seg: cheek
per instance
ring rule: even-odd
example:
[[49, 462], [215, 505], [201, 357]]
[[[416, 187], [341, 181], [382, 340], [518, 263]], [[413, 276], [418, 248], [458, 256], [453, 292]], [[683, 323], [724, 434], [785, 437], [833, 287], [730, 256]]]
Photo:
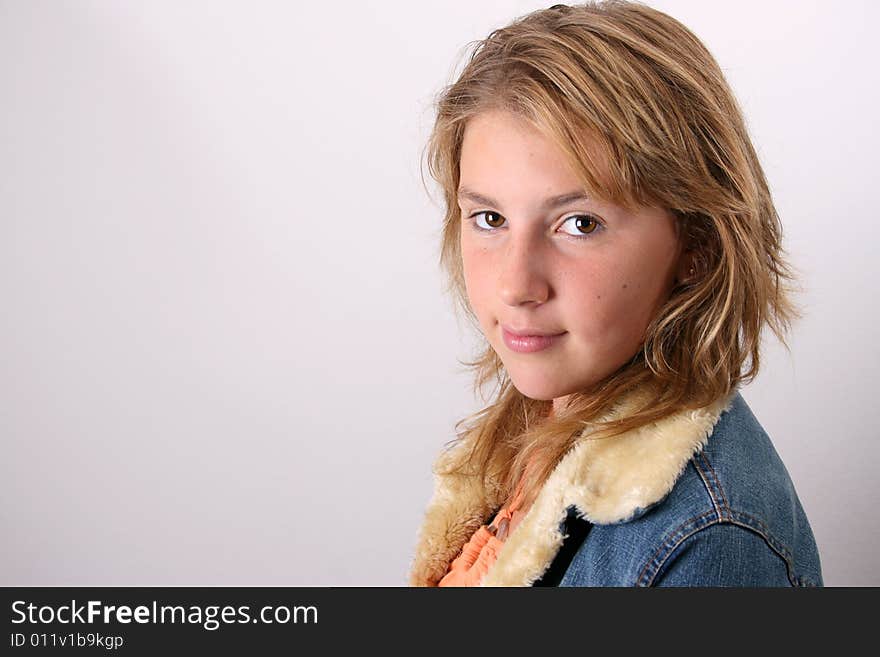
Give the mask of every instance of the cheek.
[[484, 249], [475, 248], [463, 242], [461, 250], [463, 277], [469, 302], [478, 316], [484, 313], [492, 269], [488, 256]]
[[645, 316], [643, 308], [651, 297], [651, 281], [645, 279], [645, 274], [636, 267], [634, 271], [618, 263], [607, 263], [568, 272], [564, 278], [567, 319], [583, 333], [611, 339], [622, 338], [626, 339], [625, 334], [640, 330]]
[[618, 278], [606, 270], [597, 268], [591, 271], [578, 271], [564, 277], [567, 314], [572, 322], [588, 332], [602, 331], [615, 324], [615, 319], [627, 305], [627, 289], [622, 289]]
[[623, 272], [619, 278], [607, 282], [599, 292], [596, 288], [592, 297], [594, 308], [582, 325], [595, 336], [606, 336], [608, 348], [624, 348], [629, 349], [644, 338], [644, 333], [655, 312], [660, 293], [660, 282], [646, 274], [644, 270]]

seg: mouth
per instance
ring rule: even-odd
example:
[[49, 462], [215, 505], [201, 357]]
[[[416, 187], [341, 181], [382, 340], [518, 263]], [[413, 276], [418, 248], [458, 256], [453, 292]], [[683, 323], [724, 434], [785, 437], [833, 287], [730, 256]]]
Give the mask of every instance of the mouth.
[[536, 329], [526, 328], [515, 331], [502, 325], [502, 334], [505, 345], [514, 352], [523, 353], [531, 353], [541, 351], [549, 348], [558, 342], [567, 332], [555, 333], [550, 333], [542, 331]]

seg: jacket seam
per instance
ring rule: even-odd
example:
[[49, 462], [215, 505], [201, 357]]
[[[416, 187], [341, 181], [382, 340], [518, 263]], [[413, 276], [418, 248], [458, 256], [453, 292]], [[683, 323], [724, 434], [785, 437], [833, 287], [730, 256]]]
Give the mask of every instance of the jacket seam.
[[[761, 537], [767, 544], [785, 563], [787, 577], [792, 586], [807, 586], [809, 582], [796, 577], [793, 572], [790, 560], [777, 548], [778, 542], [770, 538], [764, 533], [755, 527], [745, 522], [734, 520], [714, 520], [708, 523], [698, 526], [684, 533], [672, 543], [660, 559], [657, 554], [666, 546], [661, 546], [645, 567], [635, 586], [648, 587], [654, 586], [655, 580], [662, 567], [671, 555], [682, 543], [693, 535], [711, 526], [725, 524], [737, 526], [753, 532]], [[646, 570], [654, 559], [659, 559], [649, 576]], [[693, 522], [689, 521], [680, 526], [673, 534], [681, 531], [683, 527]], [[747, 514], [741, 514], [747, 517], [757, 520]], [[712, 512], [696, 517], [700, 518]]]
[[709, 510], [682, 523], [668, 534], [645, 564], [640, 572], [635, 584], [637, 586], [651, 586], [655, 577], [671, 553], [687, 538], [701, 529], [718, 521], [717, 519], [706, 522], [703, 520], [717, 514], [714, 510]]
[[773, 549], [784, 560], [786, 567], [787, 575], [791, 583], [795, 586], [802, 585], [803, 581], [796, 576], [793, 563], [793, 555], [790, 549], [783, 543], [774, 537], [765, 523], [759, 518], [745, 512], [733, 511], [735, 518], [732, 523], [745, 527], [753, 531], [762, 537], [771, 549]]
[[[703, 451], [690, 460], [705, 486], [708, 494], [718, 514], [718, 520], [724, 520], [730, 518], [730, 508], [726, 497], [721, 486], [716, 473], [709, 462]], [[706, 465], [701, 468], [700, 460]]]
[[[759, 518], [745, 512], [732, 510], [725, 495], [716, 472], [704, 450], [698, 453], [691, 460], [702, 480], [713, 503], [719, 511], [719, 520], [727, 520], [753, 530], [761, 536], [769, 546], [785, 560], [788, 579], [796, 585], [803, 581], [795, 575], [792, 552], [784, 543], [775, 538], [767, 525]], [[718, 505], [717, 498], [721, 499], [721, 506]], [[736, 522], [738, 518], [741, 522]]]
[[[762, 537], [769, 547], [783, 559], [789, 581], [796, 586], [803, 582], [795, 575], [791, 550], [784, 544], [773, 536], [766, 524], [760, 519], [748, 513], [734, 510], [730, 507], [714, 469], [702, 450], [690, 460], [703, 483], [714, 508], [682, 523], [667, 535], [642, 568], [636, 581], [635, 586], [652, 586], [657, 575], [671, 554], [690, 536], [711, 525], [725, 522], [741, 526], [753, 531]], [[708, 522], [704, 520], [714, 515], [716, 520]]]

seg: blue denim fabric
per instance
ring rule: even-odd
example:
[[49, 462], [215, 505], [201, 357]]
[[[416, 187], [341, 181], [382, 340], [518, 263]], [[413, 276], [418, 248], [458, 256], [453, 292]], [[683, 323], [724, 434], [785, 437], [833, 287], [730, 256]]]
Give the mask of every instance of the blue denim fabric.
[[820, 560], [813, 532], [785, 467], [768, 436], [738, 392], [730, 409], [721, 415], [704, 450], [692, 458], [668, 495], [646, 509], [638, 509], [630, 519], [609, 525], [591, 524], [579, 517], [574, 506], [561, 526], [568, 537], [548, 572], [536, 585], [594, 586], [823, 586]]

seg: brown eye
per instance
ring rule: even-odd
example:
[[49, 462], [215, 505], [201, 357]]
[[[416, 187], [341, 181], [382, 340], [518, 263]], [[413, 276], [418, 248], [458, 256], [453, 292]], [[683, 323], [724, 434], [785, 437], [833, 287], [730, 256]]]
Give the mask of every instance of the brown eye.
[[584, 216], [576, 217], [575, 225], [578, 230], [583, 233], [588, 234], [592, 232], [596, 229], [597, 223], [592, 218]]
[[[488, 211], [482, 211], [484, 212], [479, 212], [473, 215], [477, 227], [483, 230], [486, 230], [498, 228], [503, 224], [504, 218], [496, 212]], [[488, 228], [484, 228], [480, 225], [479, 218], [481, 217], [485, 217], [485, 222]]]
[[600, 222], [594, 217], [590, 215], [575, 215], [568, 218], [563, 224], [563, 226], [572, 226], [574, 230], [562, 230], [566, 233], [575, 237], [585, 237], [596, 233], [602, 226]]

